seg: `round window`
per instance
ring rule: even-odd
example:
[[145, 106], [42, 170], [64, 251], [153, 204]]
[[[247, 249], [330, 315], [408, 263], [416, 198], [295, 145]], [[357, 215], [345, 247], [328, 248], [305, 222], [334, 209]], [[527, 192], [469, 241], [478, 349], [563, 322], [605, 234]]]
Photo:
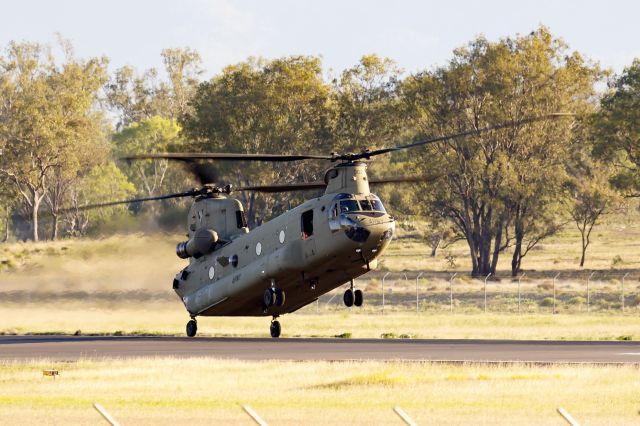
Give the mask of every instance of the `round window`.
[[284, 243], [285, 239], [285, 231], [283, 230], [281, 230], [279, 234], [279, 241], [280, 243]]
[[213, 266], [212, 265], [209, 269], [208, 273], [209, 279], [213, 279], [215, 275], [215, 270]]
[[259, 241], [256, 245], [256, 255], [258, 255], [258, 257], [261, 253], [262, 247], [261, 248], [261, 244]]

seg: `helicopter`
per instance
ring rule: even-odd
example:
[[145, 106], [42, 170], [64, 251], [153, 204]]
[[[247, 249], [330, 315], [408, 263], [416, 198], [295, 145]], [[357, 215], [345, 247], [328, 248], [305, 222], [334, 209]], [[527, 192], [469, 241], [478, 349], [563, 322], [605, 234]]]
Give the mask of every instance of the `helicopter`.
[[[348, 154], [308, 155], [220, 153], [160, 153], [124, 157], [128, 161], [166, 159], [185, 163], [205, 182], [203, 162], [216, 161], [240, 161], [285, 162], [313, 160], [330, 161], [333, 165], [326, 171], [323, 181], [243, 187], [219, 186], [209, 182], [198, 188], [173, 194], [81, 206], [85, 209], [174, 198], [191, 197], [193, 201], [188, 214], [186, 240], [177, 244], [176, 255], [189, 262], [173, 279], [172, 288], [179, 297], [190, 317], [186, 327], [186, 335], [193, 338], [197, 332], [197, 316], [271, 316], [270, 336], [277, 339], [281, 334], [280, 316], [294, 312], [315, 301], [322, 295], [344, 284], [350, 284], [342, 296], [347, 307], [364, 305], [364, 292], [354, 286], [354, 279], [377, 268], [379, 260], [389, 246], [395, 233], [395, 219], [385, 208], [381, 199], [369, 190], [373, 186], [392, 183], [433, 182], [446, 177], [437, 175], [380, 179], [368, 179], [367, 163], [375, 156], [515, 126], [545, 119], [562, 117], [573, 114], [554, 113], [417, 141], [408, 144]], [[229, 195], [238, 191], [253, 191], [270, 193], [323, 189], [323, 195], [308, 200], [254, 229], [249, 230], [242, 203]]]

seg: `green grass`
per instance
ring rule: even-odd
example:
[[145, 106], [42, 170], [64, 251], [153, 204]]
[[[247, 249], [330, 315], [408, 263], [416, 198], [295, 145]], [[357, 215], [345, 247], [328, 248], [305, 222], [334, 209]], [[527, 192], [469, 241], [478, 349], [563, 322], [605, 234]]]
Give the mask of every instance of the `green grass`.
[[[561, 405], [583, 424], [635, 424], [638, 420], [638, 396], [640, 389], [637, 367], [556, 366], [546, 367], [521, 365], [501, 366], [388, 362], [337, 363], [325, 362], [250, 362], [204, 359], [147, 358], [60, 363], [43, 360], [34, 362], [0, 363], [0, 424], [102, 424], [102, 420], [91, 404], [98, 402], [123, 425], [206, 424], [252, 424], [240, 406], [247, 403], [270, 424], [284, 425], [383, 424], [403, 424], [391, 409], [399, 405], [419, 424], [563, 424], [555, 409]], [[55, 379], [42, 377], [42, 369], [58, 368], [60, 375]]]

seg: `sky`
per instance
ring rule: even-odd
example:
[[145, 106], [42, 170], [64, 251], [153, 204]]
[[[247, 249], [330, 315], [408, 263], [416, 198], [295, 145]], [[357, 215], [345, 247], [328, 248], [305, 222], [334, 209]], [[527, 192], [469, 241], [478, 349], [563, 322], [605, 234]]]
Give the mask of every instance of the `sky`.
[[547, 26], [554, 35], [565, 40], [571, 48], [619, 73], [640, 54], [640, 2], [632, 0], [556, 0], [520, 1], [484, 0], [396, 1], [326, 0], [307, 1], [211, 0], [47, 0], [4, 0], [0, 6], [0, 48], [4, 48], [10, 40], [56, 44], [56, 32], [73, 43], [77, 56], [84, 58], [106, 55], [111, 59], [111, 70], [129, 64], [139, 70], [162, 67], [160, 51], [169, 47], [192, 47], [202, 55], [206, 79], [214, 75], [227, 65], [237, 63], [253, 55], [271, 58], [300, 54], [321, 56], [325, 69], [331, 69], [336, 73], [357, 63], [362, 55], [373, 53], [391, 58], [406, 72], [414, 72], [447, 64], [454, 50], [481, 34], [492, 40], [531, 32], [541, 24]]

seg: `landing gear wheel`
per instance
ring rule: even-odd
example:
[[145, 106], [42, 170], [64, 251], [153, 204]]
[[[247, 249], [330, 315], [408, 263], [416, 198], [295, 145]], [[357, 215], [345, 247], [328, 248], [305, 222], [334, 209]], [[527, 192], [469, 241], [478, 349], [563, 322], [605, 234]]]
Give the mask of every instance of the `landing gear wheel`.
[[197, 322], [193, 319], [192, 319], [187, 323], [186, 328], [186, 333], [188, 337], [193, 337], [196, 335], [197, 329]]
[[278, 306], [283, 306], [285, 302], [285, 293], [282, 289], [278, 288], [276, 288], [275, 291], [275, 305]]
[[280, 337], [281, 331], [281, 326], [279, 322], [280, 321], [274, 320], [271, 322], [270, 329], [270, 333], [272, 338], [276, 338]]
[[347, 289], [344, 294], [343, 298], [344, 304], [348, 307], [352, 307], [354, 303], [354, 291], [351, 289]]
[[263, 297], [263, 303], [266, 308], [273, 306], [276, 301], [276, 297], [274, 289], [270, 288], [266, 290], [265, 291]]
[[358, 307], [362, 306], [363, 302], [363, 294], [362, 290], [358, 289], [357, 288], [354, 292], [354, 305]]

